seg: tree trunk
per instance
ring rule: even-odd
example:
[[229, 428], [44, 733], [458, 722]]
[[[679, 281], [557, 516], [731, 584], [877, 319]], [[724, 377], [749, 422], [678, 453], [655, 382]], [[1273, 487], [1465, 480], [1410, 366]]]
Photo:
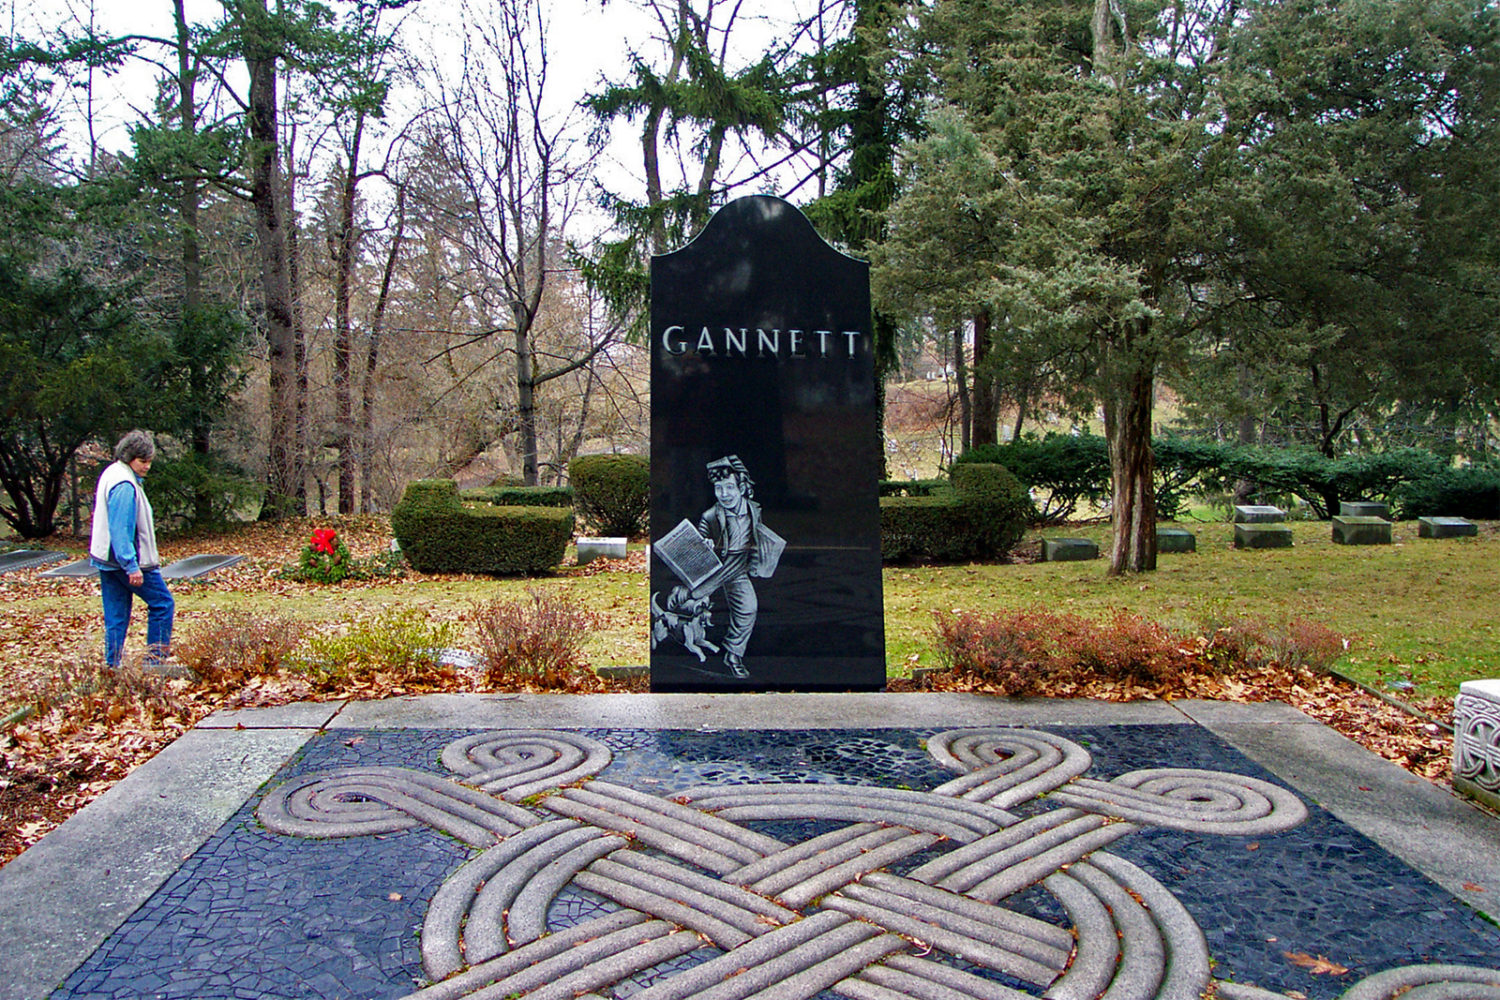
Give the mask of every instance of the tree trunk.
[[1128, 343], [1106, 348], [1105, 425], [1110, 454], [1112, 490], [1113, 542], [1109, 575], [1149, 571], [1156, 569], [1156, 507], [1154, 489], [1154, 462], [1151, 442], [1155, 359], [1132, 356]]
[[294, 493], [295, 501], [294, 512], [300, 516], [307, 515], [307, 475], [309, 464], [309, 409], [310, 403], [308, 351], [305, 320], [301, 297], [300, 225], [296, 209], [297, 174], [295, 164], [296, 128], [292, 127], [287, 136], [284, 217], [286, 221], [287, 249], [294, 350], [294, 365], [296, 374], [294, 467], [295, 479]]
[[954, 368], [960, 412], [960, 453], [971, 448], [973, 418], [972, 401], [970, 396], [963, 325], [959, 324], [953, 331]]
[[[180, 321], [189, 335], [203, 319], [201, 315], [203, 270], [199, 237], [199, 215], [201, 200], [201, 185], [191, 168], [185, 170], [178, 201], [183, 286]], [[183, 0], [173, 0], [178, 64], [178, 130], [185, 148], [191, 148], [197, 125], [195, 89], [196, 72]], [[194, 405], [190, 432], [192, 453], [205, 464], [211, 449], [211, 425], [204, 408]], [[188, 356], [189, 388], [195, 400], [204, 400], [208, 394], [207, 375], [204, 362], [198, 357]], [[212, 494], [200, 485], [193, 498], [194, 518], [199, 524], [209, 521], [213, 515]]]
[[376, 506], [373, 490], [374, 442], [373, 418], [374, 414], [374, 386], [385, 317], [395, 270], [404, 236], [406, 187], [401, 183], [396, 190], [396, 224], [382, 274], [381, 285], [370, 324], [361, 392], [360, 443], [360, 470], [361, 510], [365, 513], [374, 513]]
[[245, 58], [249, 81], [249, 162], [261, 267], [269, 368], [269, 441], [266, 495], [260, 517], [266, 520], [279, 520], [296, 512], [296, 373], [291, 294], [285, 228], [280, 195], [276, 48], [266, 34], [268, 15], [264, 0], [250, 0], [245, 7]]
[[363, 114], [356, 114], [340, 194], [339, 227], [335, 235], [335, 330], [333, 379], [335, 402], [335, 446], [339, 514], [352, 513], [355, 507], [353, 420], [350, 378], [352, 339], [350, 305], [355, 253], [355, 215], [358, 161], [362, 136]]
[[520, 437], [519, 455], [522, 467], [523, 483], [527, 486], [538, 486], [538, 466], [535, 403], [535, 372], [528, 331], [528, 322], [524, 306], [518, 303], [515, 309], [515, 333], [514, 338], [516, 361], [517, 405], [518, 427]]
[[974, 315], [974, 360], [971, 440], [974, 447], [990, 444], [997, 444], [997, 430], [999, 415], [999, 395], [992, 366], [985, 363], [991, 346], [992, 327], [990, 312], [983, 308]]

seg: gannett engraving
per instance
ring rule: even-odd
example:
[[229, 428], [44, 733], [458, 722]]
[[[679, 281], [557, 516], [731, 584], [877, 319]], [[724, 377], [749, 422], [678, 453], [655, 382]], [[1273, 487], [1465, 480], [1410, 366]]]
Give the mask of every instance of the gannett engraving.
[[682, 325], [672, 325], [665, 328], [659, 338], [662, 349], [667, 355], [678, 356], [690, 353], [713, 357], [748, 358], [785, 357], [795, 359], [818, 358], [854, 358], [859, 352], [864, 334], [858, 331], [744, 328], [702, 326], [696, 334]]

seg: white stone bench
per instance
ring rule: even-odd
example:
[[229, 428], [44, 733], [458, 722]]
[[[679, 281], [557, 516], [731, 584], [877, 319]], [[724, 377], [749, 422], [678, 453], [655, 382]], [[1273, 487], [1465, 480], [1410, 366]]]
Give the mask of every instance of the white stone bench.
[[1452, 775], [1454, 789], [1470, 796], [1494, 809], [1500, 809], [1500, 678], [1463, 682], [1454, 704], [1454, 741]]

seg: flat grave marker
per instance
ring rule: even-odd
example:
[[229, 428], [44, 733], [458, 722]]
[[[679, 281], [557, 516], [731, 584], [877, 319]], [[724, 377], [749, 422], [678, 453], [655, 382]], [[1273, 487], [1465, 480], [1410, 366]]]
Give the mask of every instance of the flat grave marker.
[[239, 555], [199, 554], [175, 561], [162, 567], [161, 572], [164, 579], [187, 579], [196, 578], [243, 561], [245, 556]]
[[1334, 543], [1345, 545], [1371, 545], [1392, 543], [1392, 526], [1390, 521], [1377, 516], [1336, 516], [1332, 519], [1332, 539]]
[[1088, 539], [1064, 538], [1044, 539], [1042, 545], [1042, 557], [1044, 562], [1081, 561], [1097, 559], [1100, 553], [1098, 544]]
[[1235, 523], [1233, 547], [1241, 549], [1263, 549], [1288, 548], [1293, 546], [1293, 534], [1290, 525], [1276, 523]]
[[66, 559], [68, 554], [64, 552], [44, 550], [30, 550], [24, 549], [0, 554], [0, 573], [4, 573], [33, 568]]
[[1163, 526], [1157, 528], [1156, 534], [1157, 540], [1157, 549], [1159, 553], [1173, 553], [1196, 552], [1196, 537], [1194, 533], [1184, 528]]
[[1419, 517], [1419, 529], [1418, 533], [1420, 538], [1433, 538], [1476, 537], [1478, 532], [1477, 525], [1467, 519], [1458, 517], [1442, 517]]

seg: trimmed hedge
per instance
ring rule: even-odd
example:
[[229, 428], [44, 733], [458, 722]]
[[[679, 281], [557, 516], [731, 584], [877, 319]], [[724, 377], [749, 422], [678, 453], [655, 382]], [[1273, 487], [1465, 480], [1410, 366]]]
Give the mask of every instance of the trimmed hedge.
[[[1264, 502], [1283, 502], [1292, 496], [1306, 503], [1317, 517], [1325, 519], [1338, 511], [1341, 500], [1379, 500], [1401, 506], [1399, 498], [1413, 484], [1444, 473], [1445, 460], [1429, 451], [1411, 448], [1331, 459], [1310, 449], [1284, 449], [1237, 445], [1165, 435], [1153, 439], [1158, 517], [1168, 521], [1179, 514], [1191, 496], [1227, 492], [1237, 480], [1256, 483], [1256, 494]], [[1048, 498], [1037, 513], [1040, 524], [1058, 523], [1072, 516], [1081, 502], [1099, 503], [1110, 498], [1110, 470], [1107, 441], [1096, 434], [1051, 434], [1042, 439], [1030, 438], [971, 449], [958, 457], [953, 468], [976, 462], [1000, 464], [1012, 470], [1025, 485], [1045, 492]]]
[[1046, 495], [1045, 501], [1035, 512], [1036, 523], [1059, 524], [1072, 517], [1080, 503], [1100, 504], [1110, 496], [1110, 470], [1107, 441], [1096, 435], [1049, 434], [1041, 439], [1025, 437], [1002, 444], [981, 446], [967, 450], [956, 459], [953, 468], [972, 463], [1001, 465], [1008, 469], [1027, 487], [1036, 489]]
[[573, 459], [569, 465], [569, 478], [573, 491], [575, 508], [593, 529], [607, 536], [639, 537], [647, 530], [650, 496], [650, 475], [648, 458], [639, 455], [604, 454], [583, 456]]
[[552, 507], [571, 508], [574, 504], [574, 494], [570, 487], [537, 487], [492, 485], [463, 491], [460, 496], [460, 500], [487, 503], [494, 506]]
[[391, 514], [392, 529], [405, 557], [417, 571], [432, 573], [522, 574], [542, 572], [562, 563], [575, 521], [571, 510], [551, 507], [496, 506], [476, 503], [462, 504], [453, 480], [424, 480], [411, 483]]
[[887, 496], [880, 498], [882, 560], [894, 562], [915, 559], [955, 561], [1004, 555], [1021, 539], [1032, 511], [1031, 502], [1020, 482], [1006, 469], [998, 465], [973, 463], [954, 468], [951, 484], [934, 484], [927, 495]]
[[1396, 494], [1395, 508], [1399, 517], [1406, 519], [1430, 516], [1450, 516], [1481, 520], [1500, 519], [1500, 469], [1492, 465], [1446, 469], [1404, 485]]

